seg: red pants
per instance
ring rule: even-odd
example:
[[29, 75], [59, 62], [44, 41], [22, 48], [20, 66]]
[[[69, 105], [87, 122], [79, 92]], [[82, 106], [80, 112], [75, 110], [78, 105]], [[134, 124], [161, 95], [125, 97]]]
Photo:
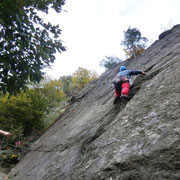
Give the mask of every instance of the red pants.
[[118, 90], [115, 90], [115, 96], [126, 95], [127, 96], [129, 92], [130, 88], [130, 84], [127, 82], [126, 82], [122, 84], [121, 88], [122, 88], [120, 93]]

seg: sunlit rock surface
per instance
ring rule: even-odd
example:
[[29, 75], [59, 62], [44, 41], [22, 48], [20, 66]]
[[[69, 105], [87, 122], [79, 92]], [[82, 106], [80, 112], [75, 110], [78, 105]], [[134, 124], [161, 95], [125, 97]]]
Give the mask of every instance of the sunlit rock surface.
[[124, 64], [130, 69], [142, 70], [147, 72], [146, 76], [139, 75], [133, 78], [133, 86], [131, 90], [132, 99], [128, 102], [123, 102], [115, 106], [113, 104], [114, 94], [114, 90], [111, 84], [118, 70], [120, 65], [113, 69], [105, 73], [97, 80], [93, 82], [81, 92], [76, 100], [59, 120], [50, 128], [46, 131], [32, 147], [35, 151], [29, 152], [17, 166], [11, 171], [9, 179], [18, 180], [99, 180], [149, 180], [153, 179], [160, 180], [170, 179], [175, 180], [180, 178], [180, 27], [178, 24], [166, 34], [161, 36], [160, 40], [151, 45], [145, 52], [133, 60], [124, 62]]

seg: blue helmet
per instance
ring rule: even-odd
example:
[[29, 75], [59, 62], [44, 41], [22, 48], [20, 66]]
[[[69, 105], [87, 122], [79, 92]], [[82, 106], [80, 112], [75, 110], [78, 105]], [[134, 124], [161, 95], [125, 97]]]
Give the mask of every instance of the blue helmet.
[[125, 66], [121, 66], [120, 68], [120, 72], [123, 71], [128, 69], [125, 67]]

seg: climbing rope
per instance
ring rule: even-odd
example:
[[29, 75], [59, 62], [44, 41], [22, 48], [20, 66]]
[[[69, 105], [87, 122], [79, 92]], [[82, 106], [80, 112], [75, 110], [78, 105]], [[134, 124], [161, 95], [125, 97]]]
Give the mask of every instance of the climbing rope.
[[0, 146], [0, 150], [1, 150], [4, 142], [6, 138], [6, 136], [4, 136]]
[[[4, 144], [6, 140], [6, 136], [4, 136], [0, 146], [0, 151], [1, 153], [6, 151], [1, 149], [3, 149], [7, 146], [9, 146], [13, 148], [15, 150], [19, 149], [22, 150], [39, 151], [37, 152], [53, 152], [50, 150], [41, 150], [25, 147], [20, 147], [16, 145], [12, 144], [8, 142], [6, 142], [6, 144], [3, 148], [3, 144]], [[12, 150], [7, 150], [10, 151], [14, 151]]]
[[42, 152], [53, 152], [49, 150], [50, 151], [46, 150], [41, 150], [30, 148], [22, 147], [18, 147], [15, 145], [8, 143], [6, 144], [12, 147], [14, 147], [14, 149], [17, 149], [18, 148], [22, 150], [24, 149], [25, 150], [35, 151]]
[[[22, 157], [24, 153], [22, 150], [36, 151], [41, 152], [52, 152], [51, 150], [47, 151], [49, 150], [41, 150], [30, 148], [23, 147], [19, 147], [16, 145], [6, 142], [6, 144], [5, 141], [6, 141], [6, 137], [4, 136], [0, 146], [0, 156], [2, 153], [6, 153], [15, 151], [19, 151], [19, 152], [21, 155]], [[5, 150], [3, 149], [7, 146], [13, 147], [12, 148], [11, 150]], [[4, 158], [0, 158], [0, 165], [2, 164], [4, 160], [2, 159]], [[5, 145], [5, 146], [2, 145], [5, 143]]]

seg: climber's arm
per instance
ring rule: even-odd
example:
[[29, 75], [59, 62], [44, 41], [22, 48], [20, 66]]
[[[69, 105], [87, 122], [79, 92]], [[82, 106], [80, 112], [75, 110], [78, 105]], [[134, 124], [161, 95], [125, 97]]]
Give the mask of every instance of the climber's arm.
[[130, 75], [136, 75], [141, 74], [145, 75], [146, 73], [142, 71], [135, 70], [131, 70], [130, 73]]
[[12, 135], [8, 132], [0, 130], [0, 134], [5, 135], [3, 136], [8, 136]]

